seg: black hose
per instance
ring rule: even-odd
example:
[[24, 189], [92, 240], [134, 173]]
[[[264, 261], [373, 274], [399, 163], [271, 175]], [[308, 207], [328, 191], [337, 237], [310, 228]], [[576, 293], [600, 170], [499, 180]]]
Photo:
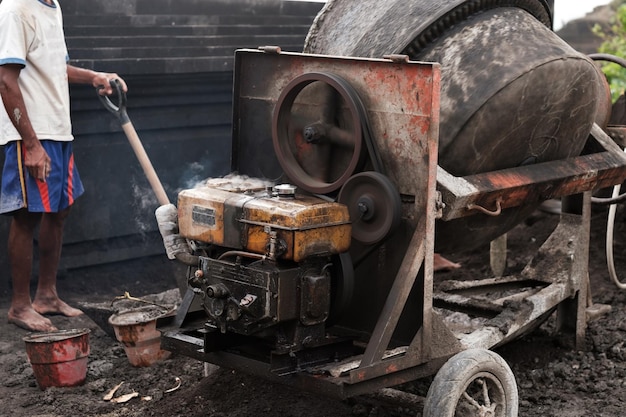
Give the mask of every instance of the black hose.
[[602, 53], [595, 53], [597, 54], [592, 54], [588, 55], [592, 60], [597, 61], [605, 61], [617, 64], [625, 68], [626, 68], [626, 60], [620, 57], [614, 55]]

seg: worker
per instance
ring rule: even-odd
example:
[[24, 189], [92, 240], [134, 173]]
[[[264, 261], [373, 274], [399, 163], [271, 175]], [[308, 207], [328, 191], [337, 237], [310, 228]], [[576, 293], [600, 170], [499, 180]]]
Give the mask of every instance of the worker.
[[[0, 93], [5, 111], [0, 110], [0, 143], [5, 149], [5, 160], [1, 180], [0, 213], [12, 216], [8, 239], [8, 251], [12, 282], [12, 297], [7, 320], [27, 330], [48, 332], [57, 330], [46, 314], [59, 314], [71, 317], [81, 315], [82, 311], [67, 304], [59, 298], [56, 287], [57, 273], [61, 252], [64, 224], [72, 204], [84, 191], [74, 160], [70, 116], [69, 83], [89, 84], [100, 89], [100, 94], [112, 94], [110, 80], [119, 78], [123, 91], [127, 90], [126, 84], [117, 74], [98, 72], [70, 65], [63, 31], [61, 10], [57, 0], [1, 0], [0, 5]], [[30, 294], [30, 280], [33, 269], [35, 232], [38, 228], [39, 280], [34, 298]]]

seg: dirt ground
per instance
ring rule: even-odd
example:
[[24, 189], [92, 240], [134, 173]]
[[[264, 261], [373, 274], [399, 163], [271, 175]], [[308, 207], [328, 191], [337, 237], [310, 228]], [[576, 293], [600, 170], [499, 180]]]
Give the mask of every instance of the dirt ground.
[[[61, 329], [86, 328], [91, 329], [87, 377], [84, 385], [77, 387], [39, 389], [27, 358], [23, 338], [28, 332], [7, 323], [8, 295], [2, 294], [0, 300], [0, 399], [0, 416], [52, 417], [69, 416], [187, 416], [235, 417], [254, 416], [280, 417], [347, 416], [421, 416], [421, 412], [401, 403], [391, 403], [368, 397], [339, 401], [298, 391], [224, 369], [215, 369], [206, 377], [203, 363], [176, 354], [148, 368], [137, 368], [130, 365], [121, 345], [86, 315], [73, 319], [57, 316], [52, 317], [53, 322]], [[598, 417], [622, 416], [626, 400], [626, 292], [620, 291], [609, 281], [604, 252], [606, 207], [595, 207], [593, 211], [590, 263], [591, 288], [595, 303], [611, 304], [612, 312], [589, 324], [584, 351], [576, 351], [562, 345], [551, 332], [551, 321], [527, 336], [497, 350], [509, 363], [516, 377], [520, 396], [520, 416]], [[60, 294], [73, 304], [109, 302], [126, 291], [137, 298], [176, 288], [175, 276], [184, 270], [163, 255], [126, 262], [61, 272], [58, 285]], [[558, 216], [537, 211], [527, 222], [516, 227], [509, 235], [507, 273], [519, 271], [524, 266], [533, 250], [545, 239], [556, 223]], [[451, 254], [450, 258], [463, 264], [461, 271], [438, 273], [437, 280], [463, 275], [475, 278], [489, 276], [488, 250], [484, 249], [466, 254]], [[616, 261], [618, 273], [626, 270], [626, 223], [620, 207], [616, 227]], [[103, 400], [105, 393], [120, 382], [124, 382], [115, 396], [136, 391], [140, 396], [125, 403], [114, 403]], [[429, 383], [425, 381], [405, 387], [424, 396]], [[180, 388], [166, 392], [177, 385], [177, 377], [181, 383]]]

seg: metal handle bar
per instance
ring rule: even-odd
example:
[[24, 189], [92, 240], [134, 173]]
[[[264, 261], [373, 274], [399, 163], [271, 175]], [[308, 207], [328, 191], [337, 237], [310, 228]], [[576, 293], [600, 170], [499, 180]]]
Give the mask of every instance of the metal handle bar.
[[98, 93], [98, 97], [106, 109], [118, 117], [121, 123], [124, 124], [130, 121], [126, 110], [127, 106], [127, 99], [126, 94], [123, 90], [120, 80], [116, 78], [109, 80], [110, 85], [113, 89], [117, 98], [117, 105], [112, 102], [109, 96], [99, 94], [99, 91], [105, 87], [100, 85], [97, 89]]

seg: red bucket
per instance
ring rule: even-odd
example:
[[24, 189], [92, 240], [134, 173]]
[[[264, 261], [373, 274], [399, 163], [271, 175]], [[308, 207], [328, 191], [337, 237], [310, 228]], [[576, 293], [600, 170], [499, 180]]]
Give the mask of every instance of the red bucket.
[[43, 333], [33, 333], [23, 338], [26, 345], [26, 352], [34, 373], [39, 388], [43, 390], [49, 387], [70, 387], [80, 385], [85, 382], [87, 370], [87, 361], [89, 353], [89, 329], [74, 329]]

